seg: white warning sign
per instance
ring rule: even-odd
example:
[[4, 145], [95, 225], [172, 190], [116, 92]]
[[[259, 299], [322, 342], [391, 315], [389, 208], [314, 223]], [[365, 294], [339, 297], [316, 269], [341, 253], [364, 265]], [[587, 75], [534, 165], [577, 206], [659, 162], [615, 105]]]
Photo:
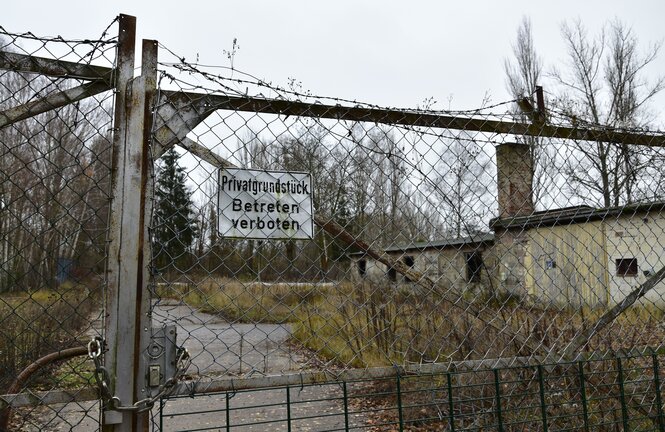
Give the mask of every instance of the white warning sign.
[[312, 187], [310, 174], [301, 172], [289, 172], [228, 168], [219, 170], [218, 189], [218, 230], [223, 237], [265, 239], [311, 239], [313, 235]]

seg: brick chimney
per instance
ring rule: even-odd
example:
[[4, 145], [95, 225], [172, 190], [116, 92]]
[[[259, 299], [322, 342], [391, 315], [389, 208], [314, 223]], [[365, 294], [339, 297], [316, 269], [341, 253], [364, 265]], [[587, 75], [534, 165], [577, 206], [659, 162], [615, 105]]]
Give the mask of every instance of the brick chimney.
[[534, 211], [532, 184], [533, 180], [533, 170], [529, 145], [516, 143], [503, 143], [496, 147], [499, 219], [531, 215]]

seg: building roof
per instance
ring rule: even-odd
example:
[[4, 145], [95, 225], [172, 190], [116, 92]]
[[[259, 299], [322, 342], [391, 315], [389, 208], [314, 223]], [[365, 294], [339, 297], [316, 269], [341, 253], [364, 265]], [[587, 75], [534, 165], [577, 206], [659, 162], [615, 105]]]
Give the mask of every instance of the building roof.
[[[475, 235], [463, 237], [453, 237], [432, 241], [420, 242], [416, 242], [400, 245], [393, 246], [383, 249], [384, 252], [397, 252], [420, 251], [435, 249], [442, 249], [450, 247], [459, 247], [465, 245], [475, 245], [487, 243], [493, 243], [494, 239], [494, 233], [480, 233]], [[364, 252], [356, 252], [348, 254], [352, 256], [364, 255]]]
[[553, 210], [539, 211], [527, 216], [522, 216], [510, 218], [495, 218], [490, 221], [490, 227], [494, 229], [499, 228], [509, 229], [520, 228], [529, 228], [543, 226], [548, 226], [567, 225], [607, 219], [609, 218], [623, 216], [623, 217], [652, 212], [659, 212], [665, 210], [665, 202], [644, 202], [606, 208], [594, 208], [584, 205]]
[[[628, 217], [647, 214], [651, 212], [658, 212], [665, 211], [665, 200], [656, 202], [643, 202], [608, 208], [595, 208], [585, 205], [569, 207], [552, 210], [539, 211], [527, 216], [500, 219], [496, 218], [490, 220], [490, 228], [519, 229], [547, 226], [567, 225], [607, 219], [609, 218]], [[414, 242], [406, 244], [393, 246], [383, 249], [384, 252], [395, 252], [422, 251], [434, 249], [442, 249], [467, 245], [492, 244], [495, 238], [494, 233], [479, 233], [472, 236], [443, 238], [439, 240], [422, 242]], [[348, 256], [363, 256], [365, 252], [352, 252]]]

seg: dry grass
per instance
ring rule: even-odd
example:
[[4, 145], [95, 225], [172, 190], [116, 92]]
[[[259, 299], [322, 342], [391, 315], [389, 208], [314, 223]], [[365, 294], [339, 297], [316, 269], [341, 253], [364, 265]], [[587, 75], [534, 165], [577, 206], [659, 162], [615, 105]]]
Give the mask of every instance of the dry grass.
[[[441, 298], [420, 293], [412, 286], [337, 283], [333, 285], [303, 284], [259, 284], [220, 279], [204, 281], [196, 285], [176, 284], [158, 288], [161, 295], [179, 299], [208, 312], [221, 314], [232, 322], [257, 322], [288, 323], [292, 325], [294, 338], [320, 356], [349, 367], [361, 367], [533, 355], [515, 343], [512, 335], [517, 334], [544, 347], [562, 348], [572, 337], [593, 324], [605, 310], [537, 305], [517, 298], [469, 298], [474, 307], [492, 311], [502, 332], [449, 304]], [[617, 363], [613, 359], [585, 364], [588, 420], [598, 430], [614, 430], [621, 425], [622, 401], [627, 403], [631, 428], [649, 429], [655, 426], [652, 416], [656, 406], [648, 367], [649, 357], [624, 362], [626, 376], [632, 383], [621, 397], [618, 390]], [[504, 430], [538, 430], [542, 422], [539, 375], [536, 367], [516, 368], [501, 370], [501, 384]], [[584, 348], [589, 351], [629, 349], [640, 346], [660, 347], [665, 333], [661, 327], [664, 312], [657, 305], [638, 305], [629, 309]], [[495, 398], [496, 385], [492, 371], [475, 370], [456, 374], [453, 378], [456, 426], [474, 429], [494, 428], [497, 421]], [[437, 376], [410, 377], [402, 382], [405, 406], [414, 407], [404, 410], [405, 430], [441, 430], [440, 416], [447, 417], [448, 402], [446, 374]], [[546, 368], [543, 382], [550, 426], [562, 429], [574, 428], [582, 422], [581, 390], [577, 364], [568, 367]], [[384, 411], [385, 418], [377, 418], [377, 423], [390, 423], [385, 427], [372, 430], [393, 430], [397, 421], [394, 400], [389, 398], [375, 403], [394, 407]], [[391, 394], [395, 383], [386, 381], [387, 389], [375, 388], [378, 393]]]
[[89, 325], [89, 316], [97, 304], [96, 295], [82, 285], [62, 285], [58, 290], [45, 290], [0, 297], [0, 367], [2, 371], [0, 375], [0, 392], [8, 387], [18, 373], [35, 360], [49, 353], [84, 342], [79, 341], [81, 330]]
[[326, 293], [326, 289], [316, 284], [303, 284], [244, 282], [222, 278], [220, 279], [206, 279], [195, 285], [182, 283], [164, 284], [157, 285], [157, 296], [163, 298], [169, 298], [182, 301], [204, 312], [221, 315], [230, 322], [277, 323], [283, 323], [297, 321], [296, 316], [304, 304], [315, 302], [319, 302]]
[[[411, 285], [401, 285], [341, 282], [333, 284], [272, 284], [208, 278], [196, 284], [174, 284], [158, 286], [158, 295], [183, 301], [206, 312], [220, 315], [230, 322], [273, 323], [292, 323], [294, 338], [321, 356], [352, 367], [366, 367], [408, 363], [422, 363], [547, 354], [547, 347], [561, 348], [578, 333], [592, 325], [605, 310], [588, 308], [571, 308], [537, 305], [514, 298], [473, 298], [473, 308], [490, 310], [495, 318], [491, 325], [478, 319], [471, 313], [466, 313], [440, 298], [420, 293]], [[664, 333], [659, 325], [663, 317], [662, 309], [652, 306], [634, 306], [592, 340], [585, 350], [629, 349], [638, 346], [658, 346]], [[516, 334], [543, 348], [541, 352], [531, 352], [516, 342]]]

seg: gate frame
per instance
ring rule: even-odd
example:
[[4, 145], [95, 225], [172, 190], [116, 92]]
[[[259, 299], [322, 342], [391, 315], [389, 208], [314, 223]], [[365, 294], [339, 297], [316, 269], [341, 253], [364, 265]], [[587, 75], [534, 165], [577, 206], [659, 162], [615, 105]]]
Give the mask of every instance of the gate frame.
[[149, 148], [152, 120], [152, 104], [156, 89], [157, 65], [157, 41], [143, 39], [141, 75], [134, 78], [136, 18], [121, 14], [116, 77], [115, 125], [113, 133], [112, 196], [107, 292], [107, 314], [105, 318], [106, 338], [105, 366], [109, 373], [111, 395], [118, 398], [115, 409], [102, 408], [102, 431], [107, 432], [148, 431], [150, 422], [149, 412], [133, 410], [138, 402], [150, 396], [147, 384], [147, 367], [142, 355], [147, 351], [152, 332], [148, 286], [150, 277], [150, 241], [148, 229], [152, 201], [147, 198], [152, 182], [152, 161]]
[[[111, 395], [119, 397], [120, 410], [102, 409], [101, 427], [104, 432], [147, 431], [150, 425], [149, 412], [139, 412], [134, 406], [150, 396], [147, 384], [147, 365], [143, 357], [152, 336], [149, 285], [151, 275], [149, 226], [152, 201], [147, 197], [152, 186], [153, 162], [168, 148], [177, 144], [193, 154], [221, 167], [230, 163], [185, 136], [198, 124], [215, 111], [228, 110], [388, 123], [397, 125], [460, 129], [482, 132], [586, 140], [597, 140], [665, 147], [665, 136], [599, 128], [585, 129], [555, 126], [536, 121], [529, 123], [493, 121], [478, 117], [448, 116], [443, 114], [327, 105], [249, 97], [234, 97], [182, 92], [162, 91], [157, 101], [157, 41], [143, 39], [141, 76], [134, 77], [136, 31], [136, 17], [120, 14], [119, 19], [119, 35], [116, 65], [114, 69], [8, 53], [0, 53], [0, 69], [28, 72], [60, 77], [73, 76], [91, 82], [0, 113], [0, 127], [109, 90], [115, 90], [115, 105], [113, 137], [112, 192], [110, 220], [105, 327], [107, 348], [104, 363], [109, 373]], [[354, 246], [430, 290], [436, 289], [433, 281], [354, 237], [333, 221], [317, 215], [314, 220], [320, 227], [342, 241]], [[576, 354], [575, 349], [601, 329], [665, 277], [665, 267], [628, 295], [622, 302], [602, 316], [587, 331], [577, 335], [560, 355], [564, 357]], [[98, 392], [85, 390], [75, 393], [60, 391], [0, 396], [0, 408], [83, 401], [98, 399]], [[202, 393], [247, 385], [254, 388], [281, 382], [303, 382], [303, 374], [244, 380], [218, 380], [196, 389]], [[402, 368], [345, 371], [332, 379], [370, 377], [399, 373]], [[308, 382], [330, 381], [331, 375], [321, 372], [308, 375]], [[179, 384], [175, 393], [182, 393], [187, 389]], [[553, 353], [546, 353], [544, 360], [551, 361]], [[501, 361], [506, 359], [488, 359], [481, 362]], [[160, 124], [159, 118], [170, 120]]]

